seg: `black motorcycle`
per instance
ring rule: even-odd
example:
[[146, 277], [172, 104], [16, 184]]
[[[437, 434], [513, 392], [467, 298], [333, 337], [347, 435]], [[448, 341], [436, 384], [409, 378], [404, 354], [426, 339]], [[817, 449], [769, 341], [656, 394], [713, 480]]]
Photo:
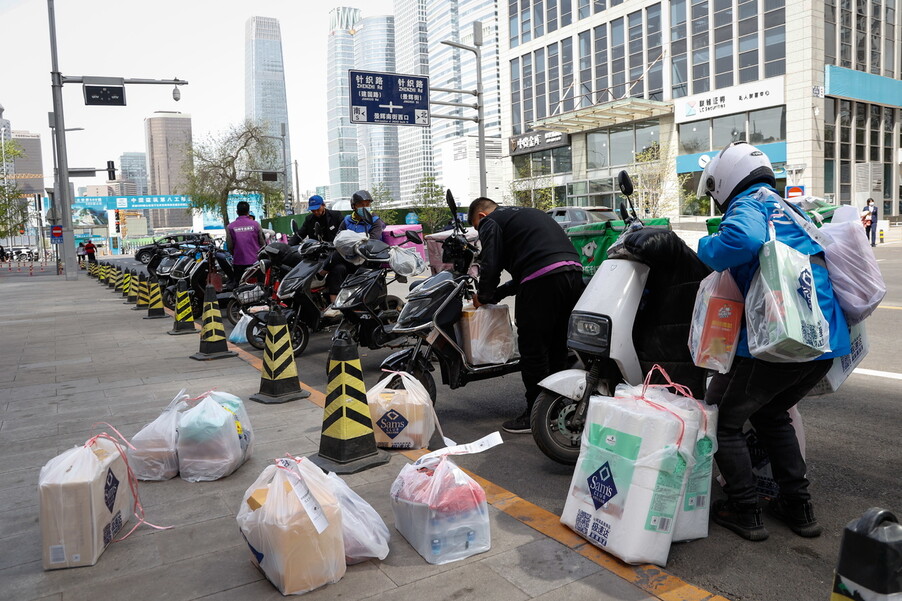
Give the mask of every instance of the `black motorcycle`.
[[464, 301], [474, 298], [476, 279], [468, 273], [479, 250], [467, 241], [464, 229], [457, 215], [457, 207], [449, 189], [446, 198], [454, 223], [453, 233], [443, 242], [442, 261], [453, 265], [451, 271], [443, 271], [414, 285], [392, 331], [392, 334], [414, 336], [414, 346], [392, 354], [381, 363], [382, 370], [408, 372], [421, 382], [434, 401], [436, 397], [436, 384], [431, 373], [434, 369], [433, 362], [437, 362], [440, 369], [443, 383], [453, 389], [459, 388], [471, 382], [488, 379], [520, 371], [519, 357], [514, 357], [504, 364], [470, 365], [453, 327], [460, 319]]
[[216, 291], [220, 306], [224, 306], [232, 296], [232, 291], [237, 285], [232, 264], [231, 255], [219, 248], [216, 244], [196, 242], [184, 246], [192, 247], [176, 260], [169, 274], [169, 282], [162, 294], [162, 300], [165, 307], [174, 309], [177, 297], [178, 284], [183, 280], [187, 281], [194, 318], [199, 320], [202, 315], [204, 298], [207, 284], [212, 285]]

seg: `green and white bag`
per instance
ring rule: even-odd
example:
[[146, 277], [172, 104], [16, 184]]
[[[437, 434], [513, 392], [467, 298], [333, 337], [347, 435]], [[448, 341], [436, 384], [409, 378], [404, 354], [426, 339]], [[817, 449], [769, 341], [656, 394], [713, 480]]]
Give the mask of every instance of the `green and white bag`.
[[749, 351], [756, 358], [773, 362], [804, 362], [812, 360], [830, 351], [829, 338], [829, 326], [820, 309], [810, 262], [808, 256], [777, 240], [773, 224], [769, 222], [769, 237], [759, 252], [760, 267], [754, 278], [747, 294], [745, 306]]

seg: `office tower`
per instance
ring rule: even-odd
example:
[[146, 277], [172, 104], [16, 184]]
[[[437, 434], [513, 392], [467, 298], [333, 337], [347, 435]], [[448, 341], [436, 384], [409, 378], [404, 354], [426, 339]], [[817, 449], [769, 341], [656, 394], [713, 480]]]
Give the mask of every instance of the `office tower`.
[[358, 8], [339, 7], [330, 11], [330, 30], [328, 42], [327, 77], [328, 154], [330, 182], [330, 190], [329, 197], [331, 202], [349, 201], [351, 196], [358, 188], [357, 127], [350, 124], [349, 111], [349, 89], [348, 70], [354, 68], [354, 33], [353, 26], [360, 20], [361, 12]]
[[86, 186], [85, 192], [84, 196], [131, 196], [138, 195], [136, 183], [132, 181], [120, 180], [112, 180], [103, 184]]
[[[380, 188], [389, 194], [392, 200], [400, 200], [400, 183], [398, 149], [398, 126], [390, 125], [357, 125], [359, 180], [361, 187], [371, 191], [375, 188]], [[396, 72], [395, 63], [394, 16], [374, 16], [361, 19], [354, 26], [354, 64], [356, 69], [377, 72]]]
[[119, 164], [120, 173], [119, 180], [130, 181], [135, 184], [135, 195], [148, 195], [147, 159], [145, 152], [126, 152], [120, 155]]
[[[428, 76], [429, 72], [426, 11], [428, 0], [394, 0], [395, 24], [395, 55], [396, 65], [398, 73]], [[400, 196], [397, 200], [407, 203], [414, 199], [414, 193], [419, 182], [428, 177], [435, 177], [432, 148], [432, 135], [430, 127], [398, 127], [398, 133]]]
[[[429, 25], [428, 40], [430, 87], [470, 90], [476, 90], [476, 62], [474, 53], [444, 45], [442, 41], [452, 41], [473, 46], [473, 22], [482, 23], [482, 72], [487, 168], [487, 196], [502, 200], [500, 88], [497, 4], [496, 0], [427, 0], [426, 18]], [[471, 199], [479, 195], [479, 166], [476, 122], [443, 119], [434, 119], [432, 123], [432, 139], [434, 151], [435, 170], [440, 182], [458, 192], [459, 197]], [[475, 100], [472, 95], [432, 93], [431, 100], [471, 103]], [[466, 117], [476, 117], [476, 110], [467, 108], [442, 106], [436, 113]]]
[[[3, 118], [4, 107], [0, 104], [0, 150], [5, 150], [5, 144], [9, 142], [12, 137], [11, 122], [7, 119]], [[5, 186], [11, 183], [10, 176], [15, 173], [14, 162], [11, 157], [6, 157], [5, 154], [0, 155], [0, 176], [3, 180]]]
[[[265, 126], [268, 135], [278, 139], [273, 141], [277, 149], [277, 158], [271, 166], [273, 170], [284, 171], [288, 181], [287, 190], [292, 190], [290, 141], [284, 65], [279, 21], [275, 18], [255, 16], [249, 18], [246, 23], [245, 52], [245, 114], [247, 119]], [[282, 124], [284, 124], [284, 139], [282, 135]]]
[[42, 153], [40, 134], [23, 131], [12, 130], [12, 139], [18, 146], [21, 151], [22, 155], [14, 159], [14, 171], [16, 175], [16, 181], [18, 188], [22, 194], [44, 194], [44, 189]]
[[[192, 141], [191, 115], [174, 112], [159, 111], [145, 119], [147, 156], [148, 190], [150, 195], [182, 194], [187, 183], [186, 172], [192, 166], [189, 152]], [[192, 226], [192, 215], [184, 209], [153, 209], [152, 222], [154, 228], [188, 227]]]

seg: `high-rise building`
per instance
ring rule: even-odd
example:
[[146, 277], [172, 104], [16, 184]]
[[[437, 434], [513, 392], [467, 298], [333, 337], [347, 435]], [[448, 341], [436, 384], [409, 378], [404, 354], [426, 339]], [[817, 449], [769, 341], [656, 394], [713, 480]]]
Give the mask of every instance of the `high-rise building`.
[[[480, 22], [482, 26], [481, 68], [482, 72], [484, 116], [486, 141], [487, 195], [501, 201], [503, 174], [501, 170], [501, 122], [498, 17], [497, 0], [427, 0], [426, 17], [428, 24], [428, 41], [430, 86], [450, 89], [475, 90], [477, 76], [475, 55], [471, 52], [451, 47], [441, 43], [446, 40], [473, 46], [473, 23]], [[432, 138], [437, 179], [468, 200], [479, 195], [479, 169], [477, 135], [476, 122], [444, 119], [434, 119], [432, 123]], [[473, 103], [474, 97], [469, 95], [442, 93], [432, 93], [431, 100], [464, 103]], [[468, 108], [442, 106], [438, 113], [463, 117], [475, 117], [476, 111]]]
[[16, 180], [18, 188], [22, 194], [44, 194], [43, 166], [40, 134], [24, 131], [12, 130], [12, 139], [18, 146], [22, 154], [14, 159], [14, 171], [17, 175]]
[[[284, 65], [279, 21], [275, 18], [255, 16], [249, 18], [246, 23], [245, 76], [245, 115], [248, 120], [264, 125], [268, 135], [279, 139], [273, 141], [278, 149], [276, 162], [271, 166], [274, 170], [283, 171], [288, 180], [287, 190], [292, 190], [290, 139]], [[284, 158], [281, 151], [284, 142]], [[284, 123], [284, 139], [282, 135]]]
[[124, 196], [139, 195], [135, 182], [128, 180], [111, 180], [103, 184], [86, 186], [85, 192], [84, 196]]
[[135, 183], [135, 195], [148, 195], [147, 158], [146, 152], [124, 152], [120, 157], [120, 180], [129, 181]]
[[[428, 36], [426, 14], [428, 0], [394, 0], [395, 24], [395, 57], [396, 65], [398, 73], [429, 76]], [[432, 135], [430, 127], [398, 127], [399, 172], [400, 180], [400, 204], [409, 204], [413, 198], [417, 186], [424, 178], [435, 177], [434, 162], [432, 148]]]
[[327, 76], [328, 154], [330, 182], [330, 190], [329, 197], [331, 202], [349, 201], [352, 194], [359, 188], [358, 169], [357, 128], [350, 124], [349, 109], [349, 89], [348, 70], [354, 68], [354, 25], [361, 19], [361, 11], [355, 8], [339, 7], [330, 11], [330, 30], [328, 42]]
[[[369, 190], [381, 189], [395, 201], [401, 198], [398, 149], [398, 126], [390, 125], [357, 125], [358, 155], [358, 169], [360, 186]], [[395, 59], [394, 16], [373, 16], [361, 19], [354, 26], [354, 65], [356, 69], [375, 72], [396, 72]]]
[[10, 176], [15, 173], [15, 167], [13, 158], [5, 156], [6, 143], [10, 142], [12, 137], [12, 132], [10, 120], [3, 118], [4, 107], [0, 104], [0, 152], [5, 152], [0, 157], [0, 175], [3, 179], [4, 185], [9, 185], [12, 180]]
[[[177, 194], [183, 192], [187, 183], [186, 172], [192, 166], [189, 151], [192, 139], [191, 115], [174, 112], [159, 111], [145, 119], [147, 157], [148, 191], [151, 195]], [[192, 217], [185, 209], [154, 209], [151, 220], [154, 228], [187, 227], [192, 226]]]

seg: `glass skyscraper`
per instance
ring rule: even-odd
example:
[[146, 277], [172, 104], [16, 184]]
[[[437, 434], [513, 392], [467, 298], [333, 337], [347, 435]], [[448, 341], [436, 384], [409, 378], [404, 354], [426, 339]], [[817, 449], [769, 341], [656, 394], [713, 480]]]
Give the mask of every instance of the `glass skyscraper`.
[[[148, 183], [148, 193], [152, 195], [163, 195], [183, 193], [187, 182], [185, 171], [190, 168], [191, 160], [188, 150], [192, 143], [192, 124], [190, 115], [174, 112], [157, 111], [152, 116], [145, 119]], [[192, 227], [192, 216], [183, 209], [155, 209], [151, 211], [153, 227], [158, 228], [181, 227]]]
[[274, 18], [256, 16], [248, 18], [246, 25], [245, 94], [245, 111], [247, 120], [265, 125], [268, 135], [281, 139], [281, 127], [285, 124], [285, 166], [281, 161], [282, 142], [274, 140], [277, 150], [278, 159], [271, 168], [286, 171], [285, 175], [288, 179], [288, 189], [291, 190], [291, 152], [284, 67], [279, 20]]
[[[387, 190], [393, 200], [399, 200], [401, 196], [398, 148], [398, 126], [368, 125], [357, 125], [359, 179], [361, 187], [371, 190], [377, 187]], [[374, 16], [361, 19], [354, 26], [354, 65], [356, 69], [377, 72], [396, 72], [395, 57], [394, 16]]]
[[[429, 75], [429, 66], [427, 24], [426, 18], [427, 0], [394, 0], [395, 22], [395, 56], [397, 71], [404, 74], [421, 75]], [[423, 178], [435, 176], [434, 163], [432, 151], [432, 135], [430, 127], [398, 127], [400, 190], [400, 201], [409, 203], [413, 198], [417, 186]]]
[[146, 195], [148, 192], [148, 183], [147, 172], [146, 153], [140, 152], [125, 152], [119, 157], [120, 169], [120, 180], [130, 181], [135, 184], [137, 195]]
[[358, 179], [357, 136], [356, 126], [350, 125], [349, 110], [349, 89], [348, 70], [354, 68], [354, 34], [353, 27], [360, 19], [362, 13], [359, 9], [347, 7], [337, 7], [330, 12], [330, 31], [328, 43], [327, 76], [328, 154], [330, 182], [329, 202], [347, 201], [359, 187]]

